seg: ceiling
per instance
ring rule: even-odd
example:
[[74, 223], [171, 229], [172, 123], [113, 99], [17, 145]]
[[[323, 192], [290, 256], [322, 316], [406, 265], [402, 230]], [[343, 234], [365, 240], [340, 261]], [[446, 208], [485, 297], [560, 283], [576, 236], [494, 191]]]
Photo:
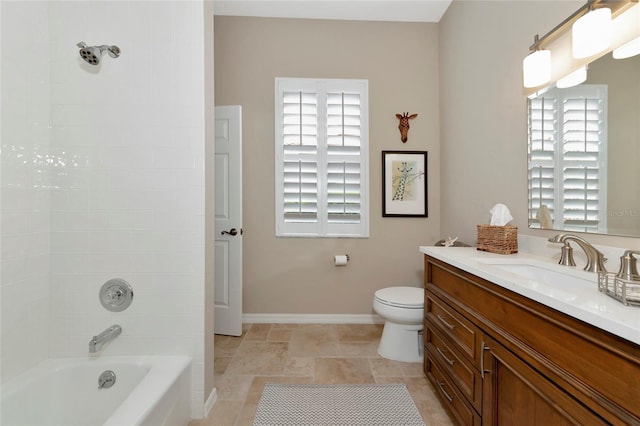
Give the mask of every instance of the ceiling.
[[452, 0], [380, 0], [376, 1], [364, 0], [214, 0], [214, 15], [241, 16], [294, 18], [325, 19], [414, 22], [439, 22]]

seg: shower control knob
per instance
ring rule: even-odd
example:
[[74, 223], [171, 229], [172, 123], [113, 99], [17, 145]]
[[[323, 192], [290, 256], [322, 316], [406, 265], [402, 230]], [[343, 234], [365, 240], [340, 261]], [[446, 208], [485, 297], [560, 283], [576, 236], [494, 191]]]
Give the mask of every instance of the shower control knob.
[[131, 304], [133, 297], [133, 291], [129, 283], [122, 279], [115, 278], [109, 280], [105, 283], [103, 285], [100, 291], [99, 298], [101, 303], [104, 308], [110, 311], [117, 312], [124, 310]]
[[119, 302], [124, 296], [124, 292], [120, 289], [119, 288], [114, 291], [113, 292], [113, 288], [110, 288], [105, 294], [103, 300], [107, 303], [119, 303]]

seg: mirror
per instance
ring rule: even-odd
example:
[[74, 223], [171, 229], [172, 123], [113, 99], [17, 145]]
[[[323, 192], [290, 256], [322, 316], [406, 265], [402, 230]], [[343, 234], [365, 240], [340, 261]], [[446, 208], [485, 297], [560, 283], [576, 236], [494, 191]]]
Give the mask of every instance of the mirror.
[[529, 211], [529, 227], [640, 237], [640, 55], [625, 59], [614, 59], [610, 53], [589, 64], [587, 80], [581, 85], [565, 89], [552, 86], [528, 100], [529, 145], [528, 153]]

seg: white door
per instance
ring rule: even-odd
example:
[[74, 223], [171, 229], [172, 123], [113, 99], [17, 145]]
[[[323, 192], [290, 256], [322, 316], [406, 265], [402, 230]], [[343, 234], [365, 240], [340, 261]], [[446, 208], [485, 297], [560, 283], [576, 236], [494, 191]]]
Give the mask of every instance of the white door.
[[215, 106], [215, 218], [216, 222], [214, 304], [214, 333], [240, 337], [242, 330], [242, 165], [241, 106]]

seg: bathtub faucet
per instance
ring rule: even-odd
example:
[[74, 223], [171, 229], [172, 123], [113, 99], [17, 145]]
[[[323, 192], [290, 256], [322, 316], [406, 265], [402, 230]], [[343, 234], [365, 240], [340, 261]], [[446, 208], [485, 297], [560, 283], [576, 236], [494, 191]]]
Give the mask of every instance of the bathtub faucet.
[[121, 334], [122, 330], [121, 326], [114, 324], [96, 336], [93, 336], [89, 343], [89, 353], [95, 353], [101, 350], [103, 345], [107, 342], [112, 340], [116, 337]]

